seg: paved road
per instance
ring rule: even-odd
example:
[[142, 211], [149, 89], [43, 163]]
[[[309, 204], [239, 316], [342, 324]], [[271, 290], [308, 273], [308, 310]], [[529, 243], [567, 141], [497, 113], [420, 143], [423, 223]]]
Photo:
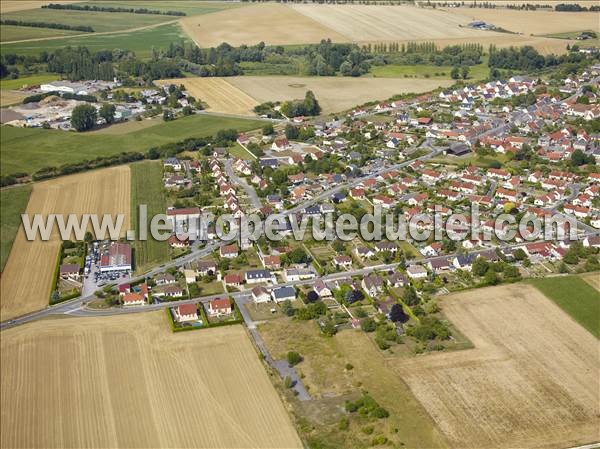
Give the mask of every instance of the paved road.
[[262, 204], [254, 188], [247, 183], [245, 179], [238, 176], [235, 172], [232, 166], [232, 161], [233, 160], [229, 159], [224, 160], [224, 165], [225, 171], [228, 177], [233, 184], [243, 189], [250, 200], [253, 208], [257, 210], [261, 208]]

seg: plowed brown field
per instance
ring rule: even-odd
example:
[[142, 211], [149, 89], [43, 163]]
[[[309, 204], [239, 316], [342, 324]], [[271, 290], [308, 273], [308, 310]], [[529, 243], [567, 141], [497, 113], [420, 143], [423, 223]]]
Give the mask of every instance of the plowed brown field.
[[[49, 214], [124, 214], [123, 232], [129, 228], [130, 194], [130, 174], [128, 165], [69, 176], [34, 184], [26, 211], [31, 216], [38, 214], [45, 216]], [[60, 242], [56, 232], [48, 242], [38, 238], [34, 241], [27, 241], [22, 226], [17, 234], [1, 279], [0, 315], [2, 321], [43, 308], [48, 304], [52, 279], [56, 264]]]
[[107, 317], [55, 319], [36, 322], [1, 332], [1, 448], [153, 448], [160, 447], [183, 448], [302, 448], [302, 444], [243, 327], [233, 326], [174, 334], [170, 330], [163, 310], [150, 313]]
[[531, 286], [520, 284], [475, 290], [446, 297], [441, 304], [446, 315], [476, 346], [472, 350], [390, 361], [451, 442], [454, 448], [569, 447], [600, 440], [600, 345], [597, 339]]

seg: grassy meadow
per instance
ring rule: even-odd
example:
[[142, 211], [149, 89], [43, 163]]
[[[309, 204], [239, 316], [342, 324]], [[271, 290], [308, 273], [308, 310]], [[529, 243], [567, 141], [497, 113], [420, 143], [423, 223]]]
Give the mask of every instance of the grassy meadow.
[[597, 338], [600, 338], [600, 292], [586, 282], [581, 278], [577, 276], [563, 276], [559, 277], [545, 278], [531, 280], [531, 283], [543, 293], [543, 294], [554, 302], [580, 324]]
[[77, 162], [103, 156], [109, 156], [124, 152], [145, 151], [152, 147], [171, 142], [179, 141], [186, 138], [211, 136], [221, 129], [234, 128], [241, 132], [257, 128], [263, 125], [261, 121], [199, 114], [181, 118], [171, 122], [160, 122], [154, 126], [123, 134], [81, 133], [28, 128], [1, 127], [0, 144], [2, 148], [0, 155], [0, 174], [5, 175], [21, 172], [32, 173], [45, 166], [59, 166], [66, 163]]
[[160, 161], [142, 161], [131, 165], [131, 222], [136, 233], [136, 240], [134, 246], [136, 271], [142, 272], [154, 265], [159, 264], [169, 259], [169, 249], [167, 241], [157, 241], [151, 238], [145, 241], [137, 240], [140, 231], [138, 219], [138, 205], [147, 205], [147, 217], [151, 218], [155, 215], [165, 213], [166, 207], [166, 201], [163, 189], [162, 178], [162, 167]]
[[152, 47], [159, 49], [168, 47], [169, 42], [189, 39], [176, 22], [136, 31], [126, 31], [110, 34], [98, 35], [94, 33], [57, 39], [32, 41], [8, 44], [2, 44], [1, 53], [16, 53], [24, 55], [37, 55], [43, 51], [52, 51], [68, 45], [73, 46], [84, 46], [93, 51], [119, 48], [134, 51], [139, 58], [150, 58], [152, 51]]
[[42, 28], [8, 25], [3, 25], [0, 28], [0, 42], [15, 41], [29, 39], [34, 39], [58, 36], [68, 36], [82, 33], [81, 31], [52, 29], [48, 28]]
[[3, 271], [11, 249], [14, 240], [21, 222], [21, 214], [25, 212], [31, 191], [31, 185], [2, 189], [0, 193], [0, 271]]
[[[407, 77], [418, 78], [428, 78], [451, 79], [450, 75], [452, 68], [451, 66], [419, 65], [395, 65], [391, 64], [383, 66], [373, 66], [370, 71], [373, 77], [390, 78], [403, 78]], [[484, 64], [475, 65], [470, 67], [469, 78], [475, 80], [484, 79], [489, 76], [489, 68]]]
[[45, 83], [57, 80], [60, 77], [56, 74], [46, 73], [39, 73], [34, 75], [20, 77], [16, 79], [2, 79], [0, 82], [0, 88], [3, 90], [14, 90], [35, 85], [39, 85]]

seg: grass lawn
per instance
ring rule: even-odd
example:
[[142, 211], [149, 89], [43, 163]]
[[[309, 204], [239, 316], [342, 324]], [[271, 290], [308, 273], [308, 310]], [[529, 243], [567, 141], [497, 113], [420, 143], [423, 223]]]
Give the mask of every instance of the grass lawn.
[[25, 212], [31, 191], [31, 185], [17, 187], [4, 189], [0, 191], [0, 262], [0, 271], [3, 271], [5, 264], [7, 260], [15, 237], [21, 222], [21, 214]]
[[553, 301], [574, 319], [595, 336], [600, 339], [600, 292], [578, 276], [560, 277], [533, 279], [529, 281], [546, 296]]
[[26, 76], [15, 79], [4, 79], [0, 81], [0, 88], [3, 90], [14, 90], [35, 85], [39, 85], [48, 82], [57, 80], [60, 77], [56, 74], [44, 73], [39, 73], [34, 75]]
[[200, 296], [205, 296], [219, 294], [224, 292], [223, 285], [221, 281], [215, 281], [217, 280], [208, 283], [200, 282], [196, 282], [200, 290]]
[[154, 240], [148, 234], [148, 240], [144, 241], [137, 240], [139, 236], [138, 206], [143, 204], [147, 205], [147, 216], [149, 221], [155, 214], [164, 214], [166, 210], [166, 199], [163, 191], [162, 176], [162, 166], [160, 161], [142, 161], [131, 165], [131, 215], [132, 225], [136, 232], [136, 239], [134, 244], [136, 272], [143, 272], [152, 266], [169, 260], [169, 247], [167, 242]]
[[3, 126], [0, 135], [0, 162], [2, 175], [20, 172], [32, 173], [46, 166], [58, 166], [67, 163], [93, 159], [99, 156], [109, 156], [123, 152], [146, 151], [151, 147], [192, 137], [203, 137], [213, 135], [220, 129], [233, 128], [241, 132], [261, 127], [262, 121], [199, 114], [181, 118], [171, 122], [159, 122], [154, 126], [120, 135], [93, 133], [83, 133]]
[[461, 165], [473, 165], [484, 168], [489, 168], [491, 163], [495, 161], [505, 164], [509, 161], [508, 156], [500, 153], [487, 156], [480, 156], [474, 153], [468, 155], [463, 157], [451, 156], [444, 156], [431, 159], [427, 162], [434, 163], [438, 163], [463, 166]]
[[0, 29], [0, 42], [42, 38], [57, 36], [68, 36], [82, 33], [82, 31], [53, 29], [49, 28], [43, 28], [8, 25], [3, 25]]
[[240, 158], [239, 159], [251, 161], [257, 159], [252, 154], [236, 142], [236, 143], [227, 149], [232, 157]]
[[[373, 77], [392, 78], [402, 78], [406, 77], [423, 78], [429, 78], [450, 79], [451, 66], [417, 65], [395, 65], [391, 64], [383, 66], [372, 66], [370, 72]], [[485, 63], [470, 67], [469, 79], [472, 80], [486, 79], [489, 75], [489, 69]]]
[[[90, 33], [83, 36], [67, 37], [58, 39], [44, 40], [7, 44], [3, 44], [0, 51], [4, 53], [15, 53], [25, 55], [37, 55], [43, 51], [52, 51], [67, 46], [84, 46], [94, 52], [105, 49], [125, 48], [135, 52], [138, 57], [147, 59], [151, 57], [152, 47], [159, 49], [167, 48], [169, 42], [187, 40], [188, 38], [177, 23], [173, 23], [133, 32], [126, 32], [104, 35], [97, 35]], [[168, 16], [155, 16], [165, 18]]]

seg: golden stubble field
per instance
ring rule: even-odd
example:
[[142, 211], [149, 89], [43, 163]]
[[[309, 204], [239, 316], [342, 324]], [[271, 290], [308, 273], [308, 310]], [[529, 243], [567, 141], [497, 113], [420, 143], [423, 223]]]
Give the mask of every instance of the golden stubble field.
[[445, 314], [476, 346], [471, 350], [424, 356], [388, 362], [406, 382], [454, 447], [468, 448], [483, 447], [511, 448], [518, 447], [570, 447], [600, 440], [600, 345], [597, 339], [531, 286], [518, 284], [476, 290], [444, 298], [441, 305]]
[[6, 13], [24, 10], [35, 9], [39, 8], [44, 5], [51, 3], [67, 4], [70, 3], [80, 3], [87, 0], [60, 0], [56, 1], [30, 0], [2, 0], [0, 3], [0, 13]]
[[[457, 8], [421, 8], [409, 5], [389, 5], [273, 4], [254, 4], [240, 8], [202, 16], [188, 17], [181, 20], [182, 27], [200, 47], [218, 46], [223, 41], [235, 46], [256, 44], [262, 41], [270, 45], [315, 43], [328, 38], [335, 42], [385, 42], [432, 41], [441, 46], [476, 42], [486, 46], [493, 43], [500, 47], [530, 45], [544, 53], [565, 53], [567, 44], [577, 41], [530, 36], [530, 34], [548, 34], [597, 28], [598, 24], [593, 22], [594, 13], [565, 13], [546, 11], [517, 11], [505, 9]], [[515, 34], [475, 30], [465, 26], [474, 19], [486, 20], [511, 31], [525, 33]]]
[[[128, 166], [120, 166], [63, 177], [34, 184], [26, 211], [28, 215], [41, 214], [45, 217], [50, 213], [61, 214], [124, 214], [123, 231], [129, 228], [130, 194], [130, 172]], [[39, 237], [34, 241], [27, 241], [22, 226], [18, 232], [1, 278], [0, 313], [2, 321], [41, 309], [48, 305], [51, 285], [60, 244], [59, 235], [55, 232], [49, 241], [42, 241]]]
[[53, 319], [36, 322], [2, 332], [1, 347], [1, 447], [6, 448], [129, 448], [136, 447], [209, 448], [302, 448], [302, 444], [280, 399], [269, 379], [243, 327], [232, 326], [173, 334], [168, 327], [165, 311], [108, 317]]
[[188, 78], [161, 80], [154, 81], [159, 85], [178, 84], [183, 84], [186, 88], [195, 98], [204, 102], [208, 103], [208, 111], [250, 116], [255, 115], [251, 110], [259, 103], [246, 93], [229, 83], [226, 79], [213, 77], [198, 77], [196, 78]]
[[322, 108], [324, 113], [338, 112], [374, 100], [385, 100], [397, 94], [408, 93], [420, 93], [430, 91], [438, 87], [452, 85], [452, 80], [375, 78], [329, 77], [244, 76], [227, 78], [227, 81], [261, 103], [268, 101], [280, 101], [304, 98], [306, 91], [312, 90]]

